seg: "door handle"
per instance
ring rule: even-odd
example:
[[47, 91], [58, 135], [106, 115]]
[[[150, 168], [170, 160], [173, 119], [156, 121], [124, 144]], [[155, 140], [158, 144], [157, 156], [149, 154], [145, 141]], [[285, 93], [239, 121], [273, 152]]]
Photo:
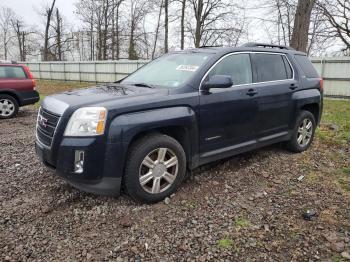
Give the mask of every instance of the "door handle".
[[259, 93], [257, 91], [253, 89], [249, 89], [247, 93], [248, 96], [253, 96]]
[[295, 84], [291, 84], [289, 88], [292, 90], [294, 90], [298, 88], [299, 87]]

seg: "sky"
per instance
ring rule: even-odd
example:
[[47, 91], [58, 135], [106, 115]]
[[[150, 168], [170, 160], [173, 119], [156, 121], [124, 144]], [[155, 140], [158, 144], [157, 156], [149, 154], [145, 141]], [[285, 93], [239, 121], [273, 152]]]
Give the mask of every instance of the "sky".
[[[21, 17], [22, 17], [27, 24], [33, 24], [38, 25], [42, 23], [40, 16], [38, 16], [38, 11], [42, 10], [42, 7], [46, 4], [50, 4], [51, 1], [47, 0], [2, 0], [0, 5], [8, 7], [12, 9]], [[78, 22], [73, 13], [75, 9], [74, 4], [75, 0], [56, 0], [56, 5], [60, 10], [64, 17], [68, 19], [69, 23], [74, 23]]]

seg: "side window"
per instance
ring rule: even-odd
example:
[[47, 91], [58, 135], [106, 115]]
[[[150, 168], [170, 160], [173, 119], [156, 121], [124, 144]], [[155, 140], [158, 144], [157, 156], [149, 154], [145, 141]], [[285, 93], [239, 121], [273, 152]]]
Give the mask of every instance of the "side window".
[[[266, 54], [258, 53], [253, 55], [257, 76], [256, 82], [263, 82], [280, 80], [291, 79], [292, 71], [288, 62], [283, 59], [285, 59], [283, 55], [275, 54]], [[284, 64], [287, 62], [289, 65]]]
[[295, 55], [295, 59], [302, 69], [302, 70], [307, 78], [319, 78], [319, 75], [308, 58], [304, 55]]
[[247, 84], [252, 83], [252, 71], [250, 58], [249, 54], [235, 54], [228, 56], [221, 61], [211, 70], [209, 74], [209, 78], [215, 75], [227, 75], [231, 76], [233, 81], [234, 85]]
[[22, 79], [27, 78], [25, 73], [22, 67], [12, 66], [0, 66], [0, 79], [3, 78], [13, 78]]

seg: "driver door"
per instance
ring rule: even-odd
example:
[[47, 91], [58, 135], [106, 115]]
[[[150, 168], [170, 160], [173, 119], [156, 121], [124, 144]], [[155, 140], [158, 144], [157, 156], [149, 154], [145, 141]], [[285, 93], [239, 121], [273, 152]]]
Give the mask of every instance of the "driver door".
[[220, 60], [207, 74], [203, 82], [204, 83], [210, 79], [213, 75], [227, 75], [231, 76], [233, 82], [233, 86], [226, 88], [212, 88], [207, 92], [201, 91], [200, 98], [200, 152], [201, 158], [215, 158], [215, 155], [230, 154], [237, 150], [255, 143], [254, 136], [254, 130], [257, 124], [258, 108], [258, 95], [253, 84], [253, 75], [250, 54], [246, 53], [229, 54]]

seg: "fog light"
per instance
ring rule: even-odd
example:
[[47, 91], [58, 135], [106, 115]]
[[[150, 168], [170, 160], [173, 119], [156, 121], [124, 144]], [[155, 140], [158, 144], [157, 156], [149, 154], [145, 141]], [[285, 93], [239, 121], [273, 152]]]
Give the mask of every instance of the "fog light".
[[79, 174], [83, 173], [84, 169], [84, 151], [76, 150], [75, 153], [74, 169], [74, 173]]

